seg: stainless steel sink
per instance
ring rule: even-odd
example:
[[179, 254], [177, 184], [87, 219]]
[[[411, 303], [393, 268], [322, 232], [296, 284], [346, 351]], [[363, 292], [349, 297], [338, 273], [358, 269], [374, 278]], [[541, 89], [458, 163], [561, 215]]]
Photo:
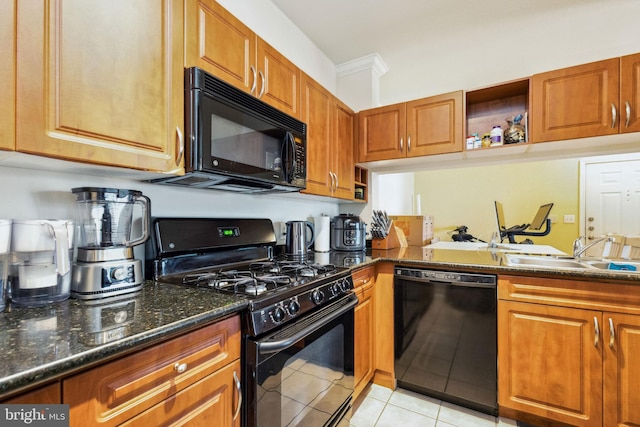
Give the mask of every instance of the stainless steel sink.
[[[567, 269], [580, 270], [606, 270], [612, 272], [622, 272], [627, 273], [631, 272], [640, 274], [640, 262], [636, 261], [600, 259], [588, 258], [576, 258], [557, 256], [540, 256], [512, 254], [504, 254], [503, 258], [505, 266], [518, 267], [523, 267], [553, 269], [558, 269], [563, 270]], [[631, 269], [626, 269], [625, 266], [632, 267]], [[637, 270], [632, 270], [634, 266]]]
[[548, 256], [516, 255], [512, 254], [504, 254], [505, 265], [515, 267], [549, 268], [550, 269], [595, 269], [595, 267], [572, 258], [568, 258]]

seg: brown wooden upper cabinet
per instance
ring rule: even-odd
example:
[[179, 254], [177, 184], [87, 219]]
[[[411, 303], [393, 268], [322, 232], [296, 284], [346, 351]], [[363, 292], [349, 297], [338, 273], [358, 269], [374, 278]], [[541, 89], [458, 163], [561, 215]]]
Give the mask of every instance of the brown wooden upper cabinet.
[[307, 147], [307, 187], [304, 193], [348, 199], [354, 199], [354, 166], [353, 162], [354, 140], [354, 113], [318, 83], [303, 73], [301, 97], [302, 102], [301, 120], [308, 124]]
[[0, 56], [4, 59], [0, 65], [0, 149], [4, 149], [11, 150], [15, 149], [15, 43], [15, 1], [4, 1], [0, 3]]
[[457, 152], [462, 151], [463, 143], [463, 94], [461, 90], [451, 93], [425, 98], [403, 103], [366, 110], [359, 113], [359, 162], [394, 159]]
[[122, 0], [105, 2], [96, 0], [66, 3], [58, 0], [49, 2], [21, 2], [17, 10], [17, 48], [16, 149], [22, 152], [82, 162], [164, 172], [182, 170], [183, 88], [184, 84], [183, 53], [183, 9], [181, 0], [172, 0], [159, 3], [155, 0], [126, 1]]
[[534, 142], [540, 142], [598, 136], [640, 131], [640, 114], [637, 110], [640, 106], [640, 54], [636, 54], [562, 69], [534, 75], [531, 80], [532, 102], [531, 137]]
[[185, 67], [197, 66], [227, 82], [255, 96], [287, 114], [299, 118], [300, 114], [299, 88], [300, 84], [300, 69], [258, 36], [239, 20], [231, 14], [214, 0], [194, 0], [185, 2], [185, 50]]

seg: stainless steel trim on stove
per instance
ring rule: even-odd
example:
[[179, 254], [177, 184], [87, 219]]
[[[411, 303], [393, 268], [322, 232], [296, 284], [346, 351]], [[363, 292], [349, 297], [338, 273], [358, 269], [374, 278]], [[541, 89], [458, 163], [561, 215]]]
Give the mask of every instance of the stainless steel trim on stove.
[[[301, 329], [300, 323], [296, 323], [284, 328], [271, 336], [255, 343], [259, 352], [264, 354], [277, 352], [289, 347], [311, 333], [334, 320], [355, 307], [359, 303], [357, 298], [354, 294], [350, 294], [345, 298], [340, 300], [303, 320], [304, 324]], [[276, 341], [269, 341], [271, 338], [281, 338]]]

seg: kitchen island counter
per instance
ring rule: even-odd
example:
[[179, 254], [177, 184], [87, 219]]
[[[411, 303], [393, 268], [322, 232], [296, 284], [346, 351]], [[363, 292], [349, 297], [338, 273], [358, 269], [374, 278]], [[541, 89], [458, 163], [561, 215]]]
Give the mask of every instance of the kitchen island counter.
[[0, 314], [0, 336], [2, 360], [0, 367], [0, 396], [5, 396], [24, 389], [62, 377], [74, 372], [145, 347], [244, 310], [248, 302], [244, 297], [205, 291], [193, 288], [147, 281], [139, 292], [90, 301], [71, 299], [44, 307], [30, 308], [8, 306], [6, 311]]
[[[390, 262], [427, 268], [435, 268], [445, 270], [460, 270], [485, 273], [563, 278], [580, 280], [617, 281], [634, 282], [640, 285], [640, 272], [600, 269], [543, 268], [534, 266], [511, 266], [506, 264], [504, 255], [508, 253], [515, 254], [515, 251], [506, 251], [502, 249], [490, 249], [486, 247], [474, 250], [463, 250], [443, 249], [428, 247], [410, 246], [388, 250], [367, 250], [367, 262]], [[527, 253], [527, 245], [520, 245], [524, 247], [520, 253], [538, 255], [538, 253]], [[465, 243], [460, 243], [461, 249]]]

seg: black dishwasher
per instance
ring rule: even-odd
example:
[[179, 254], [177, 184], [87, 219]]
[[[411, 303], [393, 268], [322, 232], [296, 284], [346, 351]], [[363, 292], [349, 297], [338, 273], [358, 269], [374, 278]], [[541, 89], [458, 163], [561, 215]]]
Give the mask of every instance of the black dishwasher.
[[497, 293], [496, 276], [480, 274], [422, 269], [396, 266], [394, 277], [394, 361], [397, 383], [399, 387], [497, 416]]

